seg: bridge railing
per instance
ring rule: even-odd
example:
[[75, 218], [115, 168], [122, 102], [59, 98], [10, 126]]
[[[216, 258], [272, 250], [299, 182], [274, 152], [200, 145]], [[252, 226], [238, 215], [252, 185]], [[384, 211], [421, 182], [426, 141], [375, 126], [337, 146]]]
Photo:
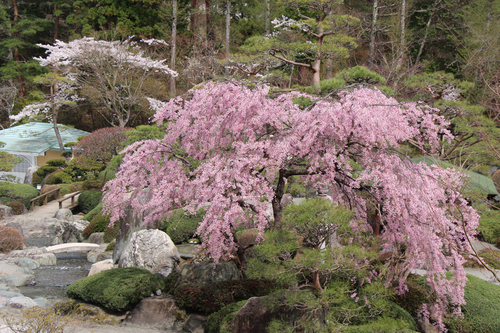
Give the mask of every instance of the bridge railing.
[[57, 193], [56, 197], [59, 198], [60, 196], [60, 194], [61, 188], [56, 188], [56, 189], [49, 191], [45, 193], [30, 200], [31, 204], [30, 211], [34, 211], [35, 201], [37, 201], [41, 198], [44, 198], [44, 203], [42, 204], [47, 204], [48, 200], [48, 196], [54, 193]]

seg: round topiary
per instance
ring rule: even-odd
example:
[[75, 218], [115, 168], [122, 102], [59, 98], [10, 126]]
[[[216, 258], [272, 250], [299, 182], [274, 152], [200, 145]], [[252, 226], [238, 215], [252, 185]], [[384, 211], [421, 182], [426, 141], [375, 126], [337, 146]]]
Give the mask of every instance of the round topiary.
[[52, 173], [46, 178], [45, 184], [50, 184], [64, 184], [62, 183], [68, 184], [72, 182], [73, 180], [70, 174], [67, 173], [63, 171], [56, 171]]
[[30, 200], [38, 196], [39, 194], [37, 189], [30, 185], [26, 184], [13, 183], [0, 181], [0, 199], [4, 204], [9, 202], [16, 201], [22, 202], [28, 210], [30, 208], [31, 204]]
[[14, 250], [18, 250], [23, 249], [24, 245], [24, 239], [21, 233], [17, 230], [11, 227], [5, 226], [0, 226], [0, 253], [7, 253]]
[[133, 267], [127, 268], [118, 268], [105, 271], [99, 273], [79, 280], [69, 286], [67, 290], [67, 295], [72, 298], [79, 299], [102, 306], [108, 310], [120, 312], [132, 309], [142, 299], [148, 297], [157, 290], [165, 288], [163, 278], [158, 275], [153, 274], [144, 268]]
[[11, 208], [12, 212], [14, 215], [18, 215], [23, 214], [26, 210], [26, 208], [22, 202], [17, 201], [13, 201], [6, 204], [6, 206], [8, 206]]
[[90, 191], [86, 190], [81, 193], [78, 198], [78, 204], [80, 208], [81, 211], [86, 214], [88, 213], [98, 205], [100, 201], [102, 194], [102, 192]]

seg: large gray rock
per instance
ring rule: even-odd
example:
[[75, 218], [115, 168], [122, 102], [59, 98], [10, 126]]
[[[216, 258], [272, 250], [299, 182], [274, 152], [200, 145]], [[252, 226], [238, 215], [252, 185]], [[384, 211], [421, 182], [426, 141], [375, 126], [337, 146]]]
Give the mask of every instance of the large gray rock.
[[58, 219], [59, 221], [72, 222], [74, 221], [74, 218], [72, 213], [71, 210], [64, 208], [63, 209], [59, 209], [54, 216], [54, 218]]
[[119, 267], [132, 267], [136, 266], [145, 268], [155, 274], [159, 274], [165, 277], [169, 275], [176, 267], [176, 263], [181, 259], [177, 248], [167, 234], [157, 229], [151, 230], [141, 230], [133, 233], [131, 238], [126, 248], [125, 248], [119, 261]]
[[7, 306], [14, 308], [28, 308], [38, 306], [38, 304], [30, 298], [28, 297], [22, 296], [20, 297], [14, 297], [10, 299], [7, 303]]
[[30, 248], [32, 249], [19, 250], [11, 251], [6, 257], [6, 258], [14, 260], [14, 262], [18, 263], [24, 258], [28, 258], [33, 260], [41, 266], [52, 266], [56, 264], [57, 260], [56, 256], [52, 253], [47, 252], [45, 248]]
[[189, 283], [200, 285], [208, 285], [227, 280], [235, 280], [239, 279], [239, 272], [236, 264], [232, 261], [220, 262], [214, 267], [214, 263], [205, 261], [200, 263], [192, 263], [183, 265], [180, 272], [180, 276], [177, 282], [177, 285]]
[[123, 321], [123, 324], [128, 325], [136, 325], [154, 327], [168, 330], [174, 328], [176, 321], [176, 315], [180, 309], [175, 305], [175, 300], [172, 296], [166, 295], [159, 296], [156, 296], [143, 299], [127, 316]]
[[112, 259], [107, 259], [109, 260], [98, 261], [100, 262], [95, 263], [92, 265], [88, 275], [89, 276], [93, 275], [106, 270], [113, 269], [114, 267], [114, 265]]
[[56, 245], [66, 243], [83, 242], [84, 238], [83, 234], [83, 230], [87, 227], [90, 222], [85, 220], [74, 220], [73, 215], [70, 210], [66, 209], [60, 209], [56, 214], [54, 218], [55, 219], [53, 229], [53, 236], [51, 240], [51, 245]]
[[35, 279], [34, 275], [30, 274], [10, 274], [0, 278], [0, 283], [2, 283], [6, 284], [10, 286], [16, 286], [14, 287], [30, 285], [35, 283]]
[[183, 326], [183, 330], [184, 332], [195, 333], [204, 333], [204, 325], [207, 319], [207, 317], [199, 315], [193, 314], [191, 314], [188, 318]]
[[114, 223], [119, 223], [119, 230], [116, 237], [115, 245], [113, 253], [113, 258], [115, 265], [119, 261], [132, 236], [133, 233], [142, 230], [146, 229], [143, 222], [143, 214], [138, 215], [134, 213], [132, 208], [129, 207], [125, 209], [124, 217], [119, 218], [121, 220]]
[[104, 233], [105, 232], [95, 232], [97, 233], [92, 233], [89, 237], [87, 241], [90, 243], [99, 244], [104, 244], [104, 239], [103, 241]]
[[32, 183], [33, 177], [33, 173], [37, 171], [39, 167], [37, 166], [33, 166], [28, 168], [25, 175], [24, 184], [33, 185]]

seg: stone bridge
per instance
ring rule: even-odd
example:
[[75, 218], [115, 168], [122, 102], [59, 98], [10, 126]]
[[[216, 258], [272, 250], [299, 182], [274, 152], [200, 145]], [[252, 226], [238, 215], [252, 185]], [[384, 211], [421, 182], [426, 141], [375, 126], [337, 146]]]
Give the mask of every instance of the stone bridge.
[[66, 244], [62, 244], [46, 247], [47, 252], [56, 253], [68, 252], [73, 251], [89, 251], [101, 247], [97, 244], [87, 243], [64, 243]]

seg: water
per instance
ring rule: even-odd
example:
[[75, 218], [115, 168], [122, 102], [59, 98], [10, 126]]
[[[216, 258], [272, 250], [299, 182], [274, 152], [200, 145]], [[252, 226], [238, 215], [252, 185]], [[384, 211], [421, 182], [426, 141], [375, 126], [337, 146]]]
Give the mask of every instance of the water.
[[43, 266], [33, 271], [35, 276], [36, 285], [32, 286], [26, 286], [18, 287], [22, 294], [33, 299], [39, 297], [43, 297], [49, 300], [68, 300], [66, 293], [67, 287], [74, 282], [87, 276], [92, 264], [87, 261], [86, 253], [78, 252], [69, 252], [65, 253], [56, 254], [57, 262], [56, 266]]

